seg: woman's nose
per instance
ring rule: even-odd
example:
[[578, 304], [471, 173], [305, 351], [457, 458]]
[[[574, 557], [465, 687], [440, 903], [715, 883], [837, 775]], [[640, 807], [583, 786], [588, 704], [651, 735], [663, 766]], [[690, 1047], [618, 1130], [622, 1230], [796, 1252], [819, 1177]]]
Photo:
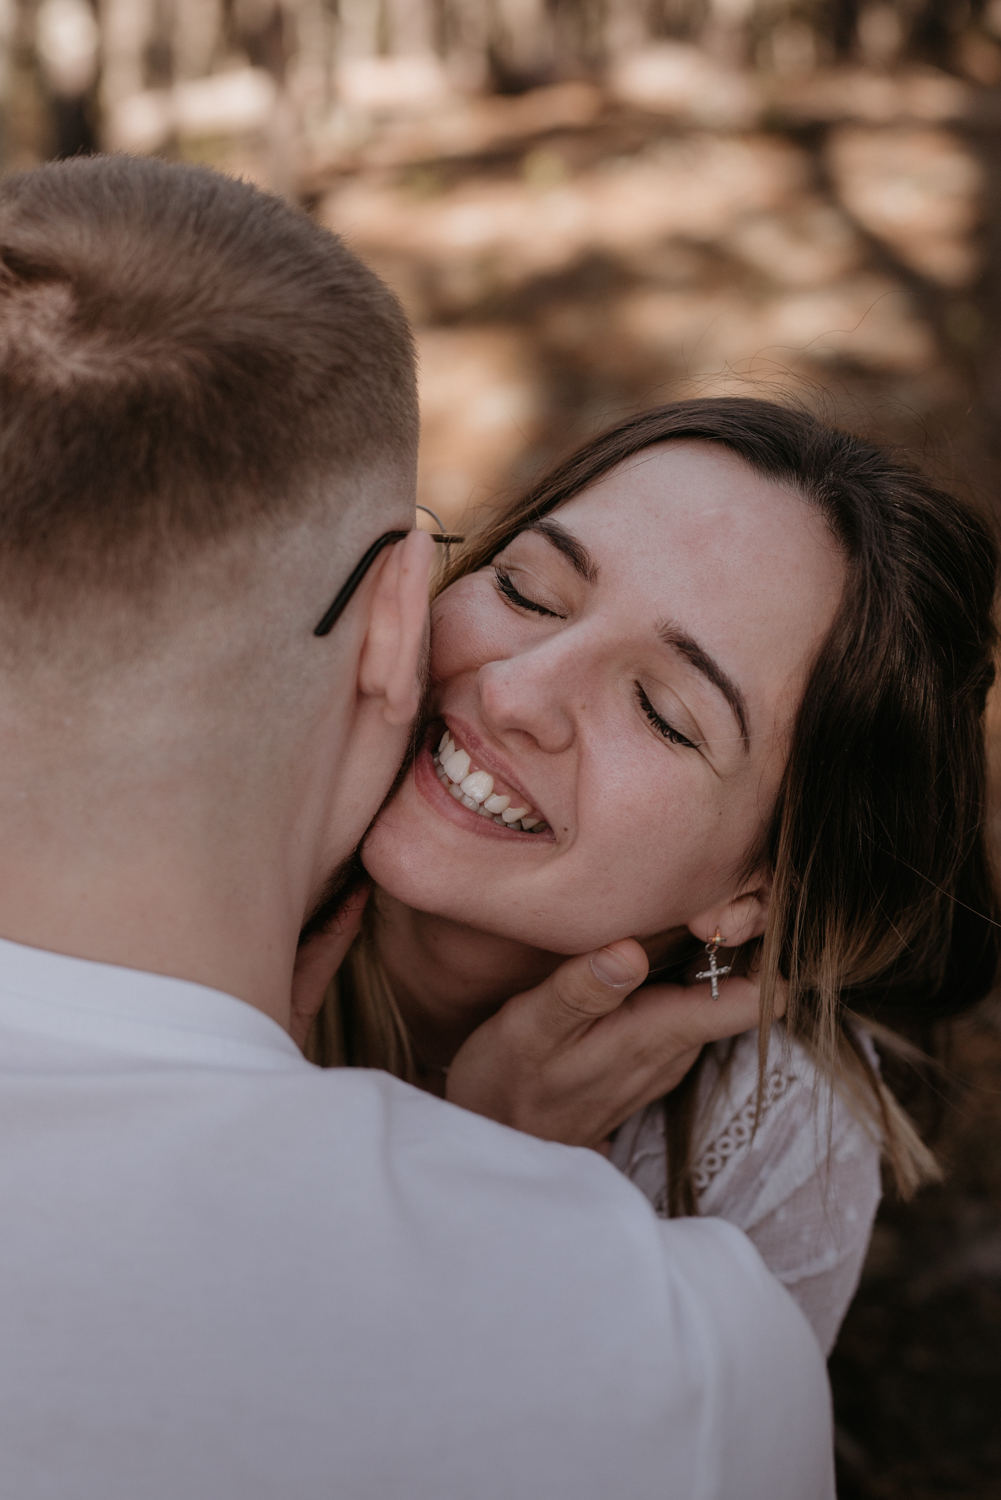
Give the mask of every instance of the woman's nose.
[[543, 647], [508, 658], [490, 662], [481, 667], [478, 676], [481, 710], [486, 723], [498, 734], [518, 732], [528, 735], [547, 753], [557, 753], [568, 748], [574, 740], [576, 729], [568, 691], [579, 676], [579, 668], [567, 661], [561, 652]]

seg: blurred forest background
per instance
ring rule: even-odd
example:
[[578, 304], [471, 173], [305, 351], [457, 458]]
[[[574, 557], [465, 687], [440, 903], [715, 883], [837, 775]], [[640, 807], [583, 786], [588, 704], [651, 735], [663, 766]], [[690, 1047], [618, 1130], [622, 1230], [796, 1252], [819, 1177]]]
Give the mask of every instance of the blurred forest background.
[[[0, 161], [4, 170], [93, 149], [125, 149], [208, 163], [298, 199], [351, 243], [399, 292], [419, 333], [424, 424], [419, 496], [450, 525], [467, 525], [551, 458], [621, 415], [679, 394], [746, 391], [804, 400], [847, 424], [911, 449], [931, 468], [996, 511], [1001, 419], [1001, 0], [183, 0], [0, 0]], [[992, 1000], [957, 1028], [945, 1071], [934, 1076], [947, 1181], [909, 1205], [884, 1205], [861, 1289], [832, 1360], [841, 1500], [1001, 1497], [1001, 1005]]]

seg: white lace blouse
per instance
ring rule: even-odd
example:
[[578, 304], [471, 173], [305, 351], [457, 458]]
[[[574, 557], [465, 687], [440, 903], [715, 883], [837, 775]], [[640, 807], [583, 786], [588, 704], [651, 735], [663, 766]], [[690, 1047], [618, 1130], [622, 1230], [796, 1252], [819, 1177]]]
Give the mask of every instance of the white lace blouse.
[[[805, 1050], [776, 1025], [771, 1033], [761, 1114], [754, 1130], [758, 1082], [757, 1031], [709, 1049], [700, 1081], [693, 1149], [693, 1177], [699, 1214], [726, 1219], [745, 1231], [774, 1275], [787, 1287], [810, 1321], [825, 1352], [829, 1353], [857, 1286], [880, 1196], [880, 1144], [874, 1131], [862, 1123], [838, 1094], [832, 1094]], [[610, 1160], [644, 1192], [659, 1213], [666, 1214], [667, 1173], [663, 1112], [659, 1101], [628, 1119], [614, 1137]]]

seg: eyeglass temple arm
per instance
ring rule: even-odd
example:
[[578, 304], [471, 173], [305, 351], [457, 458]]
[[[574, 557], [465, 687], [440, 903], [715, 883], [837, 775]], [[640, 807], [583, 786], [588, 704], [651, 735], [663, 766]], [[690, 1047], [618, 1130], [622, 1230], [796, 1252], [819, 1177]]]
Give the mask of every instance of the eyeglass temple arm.
[[[373, 562], [382, 550], [410, 534], [405, 529], [385, 533], [374, 542], [360, 560], [313, 632], [315, 637], [324, 637], [331, 631]], [[440, 532], [431, 535], [434, 542], [447, 545], [464, 541], [464, 536]]]
[[314, 631], [314, 635], [318, 637], [326, 636], [332, 629], [374, 560], [383, 549], [408, 535], [407, 531], [397, 530], [385, 533], [372, 544], [360, 560], [336, 596]]
[[447, 545], [464, 542], [465, 536], [446, 533], [440, 518], [435, 512], [425, 505], [417, 504], [414, 508], [428, 515], [436, 522], [439, 529], [437, 533], [430, 533], [434, 542]]

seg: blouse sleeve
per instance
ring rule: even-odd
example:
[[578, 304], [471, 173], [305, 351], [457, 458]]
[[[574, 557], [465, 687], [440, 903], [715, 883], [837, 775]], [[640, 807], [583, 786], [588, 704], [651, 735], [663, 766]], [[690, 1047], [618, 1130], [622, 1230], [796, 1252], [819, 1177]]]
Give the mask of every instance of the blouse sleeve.
[[[695, 1137], [693, 1178], [699, 1214], [727, 1219], [746, 1233], [773, 1274], [785, 1285], [809, 1319], [826, 1354], [831, 1349], [858, 1282], [880, 1196], [880, 1143], [874, 1129], [856, 1118], [845, 1101], [822, 1080], [808, 1054], [775, 1027], [770, 1043], [761, 1110], [755, 1127], [758, 1080], [756, 1031], [740, 1038], [729, 1057], [725, 1048], [714, 1048], [702, 1075]], [[666, 1155], [662, 1109], [658, 1102], [627, 1121], [614, 1138], [611, 1160], [650, 1198], [659, 1213], [666, 1213]]]

